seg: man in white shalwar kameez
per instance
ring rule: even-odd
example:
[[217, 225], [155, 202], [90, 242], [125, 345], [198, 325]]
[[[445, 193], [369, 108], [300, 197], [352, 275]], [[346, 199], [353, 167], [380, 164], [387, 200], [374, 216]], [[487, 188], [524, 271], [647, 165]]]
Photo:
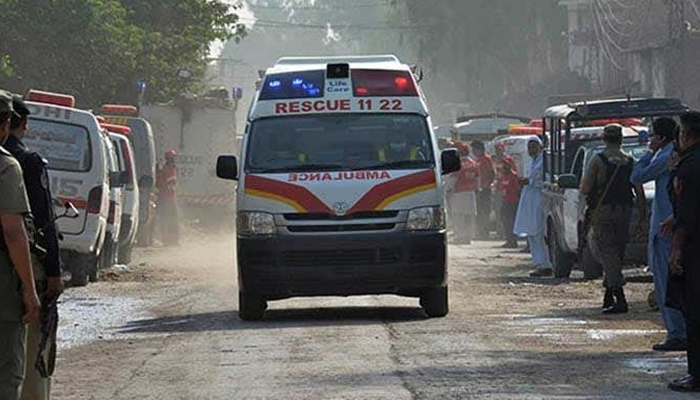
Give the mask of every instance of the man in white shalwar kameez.
[[522, 191], [513, 232], [520, 236], [527, 236], [532, 257], [536, 268], [530, 272], [530, 276], [535, 277], [551, 276], [553, 272], [552, 266], [544, 236], [545, 232], [545, 217], [542, 203], [543, 169], [542, 141], [535, 135], [528, 140], [528, 153], [534, 160], [530, 168], [527, 182]]

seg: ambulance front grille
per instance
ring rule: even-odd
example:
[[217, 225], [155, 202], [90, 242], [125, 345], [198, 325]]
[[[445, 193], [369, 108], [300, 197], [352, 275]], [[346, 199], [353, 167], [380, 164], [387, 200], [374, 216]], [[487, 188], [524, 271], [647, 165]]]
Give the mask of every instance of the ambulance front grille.
[[346, 266], [361, 265], [365, 266], [374, 265], [387, 265], [394, 264], [400, 261], [401, 257], [399, 249], [391, 248], [370, 248], [366, 249], [338, 250], [312, 251], [286, 251], [283, 256], [285, 265], [300, 267], [327, 266]]
[[306, 225], [288, 226], [287, 229], [293, 233], [314, 233], [337, 232], [351, 232], [376, 231], [393, 230], [397, 224], [391, 223], [378, 223], [376, 224], [358, 224], [336, 225]]

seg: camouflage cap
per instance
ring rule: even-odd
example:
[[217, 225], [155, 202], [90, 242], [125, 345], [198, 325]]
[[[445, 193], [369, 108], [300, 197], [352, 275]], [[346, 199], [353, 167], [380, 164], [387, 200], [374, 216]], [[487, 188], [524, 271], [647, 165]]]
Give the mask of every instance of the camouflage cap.
[[10, 113], [14, 115], [18, 114], [14, 111], [13, 104], [13, 99], [10, 93], [0, 89], [0, 113]]

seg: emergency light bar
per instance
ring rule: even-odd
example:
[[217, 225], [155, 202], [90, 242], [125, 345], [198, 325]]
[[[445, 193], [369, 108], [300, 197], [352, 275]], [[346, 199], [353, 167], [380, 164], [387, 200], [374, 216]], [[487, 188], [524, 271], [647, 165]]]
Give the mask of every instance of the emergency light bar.
[[137, 107], [129, 105], [124, 105], [106, 104], [101, 107], [101, 111], [105, 114], [112, 115], [121, 115], [134, 116], [138, 116], [138, 111]]
[[110, 124], [106, 123], [101, 123], [100, 126], [104, 129], [109, 131], [113, 133], [127, 135], [131, 134], [132, 131], [130, 127], [121, 125]]
[[29, 101], [40, 103], [49, 104], [67, 107], [71, 108], [75, 108], [75, 100], [74, 96], [54, 93], [36, 90], [29, 90], [24, 100]]
[[510, 135], [542, 135], [542, 128], [540, 127], [528, 126], [518, 125], [516, 126], [510, 126], [508, 130]]
[[618, 124], [624, 126], [642, 126], [642, 120], [635, 118], [626, 118], [624, 119], [613, 119], [591, 120], [584, 125], [588, 126], [597, 127], [605, 126], [611, 124]]
[[325, 77], [325, 71], [304, 71], [302, 72], [273, 74], [266, 77], [262, 86], [260, 96], [260, 100], [273, 100], [303, 98], [314, 98], [323, 97], [324, 93]]
[[410, 71], [356, 69], [352, 71], [353, 90], [356, 97], [387, 96], [418, 96], [417, 88]]

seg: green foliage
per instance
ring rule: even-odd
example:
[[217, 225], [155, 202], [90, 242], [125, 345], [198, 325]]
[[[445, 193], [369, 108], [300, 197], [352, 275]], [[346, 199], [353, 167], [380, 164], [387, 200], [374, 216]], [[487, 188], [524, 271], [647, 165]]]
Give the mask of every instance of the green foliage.
[[[206, 66], [209, 46], [212, 41], [239, 37], [244, 33], [237, 24], [236, 11], [218, 0], [176, 0], [168, 1], [132, 0], [0, 0], [0, 29], [3, 33], [0, 52], [0, 77], [7, 73], [3, 66], [8, 56], [12, 64], [13, 77], [3, 80], [2, 87], [22, 93], [31, 87], [74, 94], [83, 106], [95, 106], [105, 102], [134, 102], [137, 96], [136, 82], [142, 80], [147, 82], [149, 98], [153, 100], [164, 100], [176, 97], [181, 91], [195, 87]], [[193, 73], [193, 79], [184, 81], [176, 75], [180, 69], [186, 69]]]

